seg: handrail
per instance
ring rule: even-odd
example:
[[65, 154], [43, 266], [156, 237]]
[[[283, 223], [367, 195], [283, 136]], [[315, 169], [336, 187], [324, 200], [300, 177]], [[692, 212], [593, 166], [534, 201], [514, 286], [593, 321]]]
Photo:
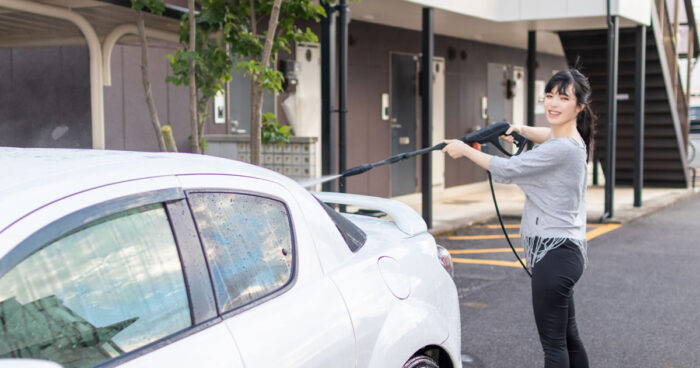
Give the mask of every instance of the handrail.
[[[684, 0], [687, 17], [689, 26], [689, 30], [692, 30], [693, 38], [693, 53], [692, 57], [698, 57], [698, 53], [700, 52], [700, 41], [698, 38], [696, 27], [696, 22], [692, 0]], [[690, 31], [689, 36], [690, 38]]]
[[[676, 106], [681, 127], [683, 145], [687, 145], [689, 127], [688, 114], [688, 104], [690, 93], [689, 85], [684, 93], [681, 83], [680, 72], [678, 65], [678, 46], [676, 43], [676, 38], [673, 34], [673, 29], [666, 5], [666, 0], [656, 0], [656, 10], [659, 18], [660, 30], [662, 35], [663, 45], [656, 46], [665, 53], [671, 78], [671, 84], [676, 102]], [[688, 37], [692, 37], [693, 45], [697, 45], [699, 41], [697, 36], [697, 32], [694, 26], [695, 19], [692, 4], [689, 7], [690, 0], [684, 0], [686, 14], [689, 22], [688, 33]], [[687, 56], [689, 60], [699, 52], [698, 48], [693, 47], [692, 54]]]

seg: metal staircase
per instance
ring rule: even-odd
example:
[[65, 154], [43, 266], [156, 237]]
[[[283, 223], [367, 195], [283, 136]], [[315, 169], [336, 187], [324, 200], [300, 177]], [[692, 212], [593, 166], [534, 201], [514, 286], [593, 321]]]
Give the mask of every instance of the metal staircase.
[[[688, 133], [688, 109], [686, 96], [682, 89], [678, 73], [676, 54], [668, 55], [668, 46], [675, 47], [669, 37], [663, 37], [668, 24], [666, 18], [666, 26], [657, 19], [647, 28], [644, 145], [644, 187], [687, 187], [689, 178], [686, 156]], [[598, 30], [572, 31], [558, 32], [568, 62], [572, 66], [580, 56], [583, 73], [588, 76], [593, 92], [592, 109], [598, 116], [594, 155], [605, 169], [607, 133], [607, 57], [607, 28]], [[618, 93], [616, 152], [616, 185], [633, 185], [634, 143], [635, 51], [636, 45], [634, 28], [621, 28], [619, 34]], [[659, 48], [659, 41], [664, 44]]]

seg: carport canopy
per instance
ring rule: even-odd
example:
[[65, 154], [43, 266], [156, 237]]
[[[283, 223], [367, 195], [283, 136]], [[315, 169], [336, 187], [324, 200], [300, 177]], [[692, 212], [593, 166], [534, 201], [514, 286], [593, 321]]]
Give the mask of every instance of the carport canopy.
[[[131, 0], [111, 0], [107, 1], [89, 0], [0, 0], [0, 48], [75, 45], [87, 45], [89, 50], [92, 142], [92, 147], [96, 149], [105, 149], [105, 139], [103, 87], [110, 85], [109, 68], [112, 48], [121, 37], [127, 35], [135, 35], [137, 32], [135, 11], [130, 8]], [[166, 13], [162, 16], [146, 13], [147, 34], [149, 38], [178, 42], [179, 38], [179, 19], [187, 10], [185, 0], [168, 0], [166, 4]]]

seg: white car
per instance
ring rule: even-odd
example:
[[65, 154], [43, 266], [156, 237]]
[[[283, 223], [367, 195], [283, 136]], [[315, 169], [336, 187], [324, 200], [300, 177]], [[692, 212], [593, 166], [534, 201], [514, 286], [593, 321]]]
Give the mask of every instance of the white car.
[[[451, 276], [451, 258], [445, 249], [437, 246], [421, 218], [406, 205], [387, 199], [335, 193], [318, 193], [316, 197], [289, 178], [265, 169], [234, 161], [202, 155], [80, 150], [0, 148], [0, 358], [33, 358], [53, 361], [67, 367], [107, 366], [140, 367], [460, 367], [460, 314], [456, 288]], [[319, 201], [377, 209], [389, 215], [393, 221], [337, 212]]]

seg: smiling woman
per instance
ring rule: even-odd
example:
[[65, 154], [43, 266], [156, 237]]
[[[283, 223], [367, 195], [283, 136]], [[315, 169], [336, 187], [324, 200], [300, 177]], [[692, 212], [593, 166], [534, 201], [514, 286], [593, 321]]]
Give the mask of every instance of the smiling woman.
[[521, 221], [520, 233], [527, 258], [527, 265], [532, 271], [532, 294], [534, 315], [544, 352], [546, 368], [575, 366], [588, 368], [588, 360], [585, 349], [578, 335], [573, 302], [573, 287], [582, 274], [587, 262], [586, 249], [586, 214], [585, 203], [587, 175], [587, 161], [592, 143], [595, 117], [590, 109], [591, 91], [588, 79], [575, 68], [555, 73], [546, 86], [545, 109], [550, 128], [536, 128], [514, 125], [510, 127], [503, 138], [512, 142], [511, 132], [519, 133], [538, 144], [534, 149], [508, 159], [485, 154], [459, 141], [449, 141], [444, 151], [454, 158], [467, 157], [478, 165], [490, 171], [496, 182], [517, 184], [525, 193], [526, 198]]

